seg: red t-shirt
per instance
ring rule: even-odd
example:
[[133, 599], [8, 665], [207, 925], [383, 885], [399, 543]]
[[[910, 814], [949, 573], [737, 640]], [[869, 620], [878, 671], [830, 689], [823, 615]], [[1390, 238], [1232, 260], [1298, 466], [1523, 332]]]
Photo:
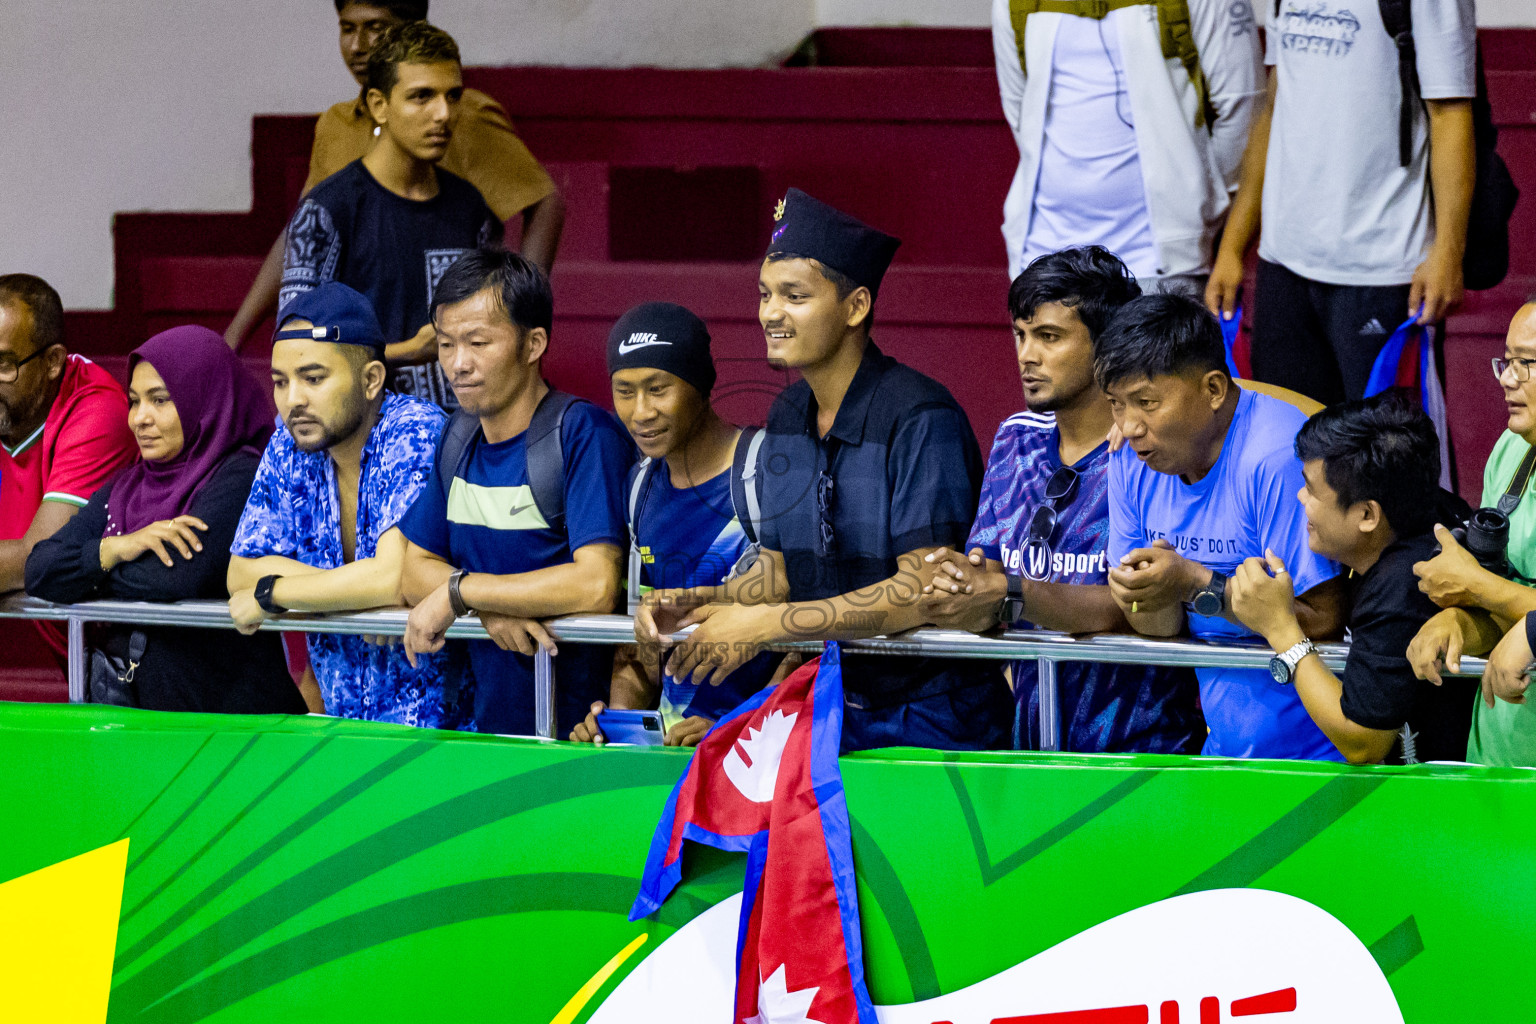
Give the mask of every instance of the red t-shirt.
[[[92, 494], [124, 467], [138, 459], [138, 446], [127, 423], [128, 409], [125, 392], [105, 369], [78, 354], [69, 354], [59, 390], [43, 424], [13, 449], [0, 444], [0, 539], [18, 539], [26, 534], [43, 500], [55, 500], [83, 508]], [[46, 639], [60, 652], [64, 651], [63, 632], [56, 624], [38, 623]]]

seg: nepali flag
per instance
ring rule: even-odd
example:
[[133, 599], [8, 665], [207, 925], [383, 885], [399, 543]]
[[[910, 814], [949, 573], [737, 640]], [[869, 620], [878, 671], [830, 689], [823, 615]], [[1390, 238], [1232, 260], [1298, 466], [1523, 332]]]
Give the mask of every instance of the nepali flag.
[[777, 687], [759, 692], [715, 725], [697, 748], [689, 768], [669, 797], [652, 844], [630, 920], [653, 914], [680, 881], [684, 839], [748, 855], [738, 938], [734, 1024], [878, 1024], [865, 982], [849, 822], [837, 758], [842, 728], [843, 690], [838, 646], [829, 643], [821, 657], [796, 671]]

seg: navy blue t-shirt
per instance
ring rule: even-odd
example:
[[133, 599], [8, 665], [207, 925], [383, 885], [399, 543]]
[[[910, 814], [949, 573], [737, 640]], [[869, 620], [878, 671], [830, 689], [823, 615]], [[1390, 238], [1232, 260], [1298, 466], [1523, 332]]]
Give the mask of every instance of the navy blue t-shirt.
[[[634, 457], [629, 437], [610, 414], [586, 402], [575, 402], [566, 411], [562, 424], [566, 508], [564, 529], [550, 526], [534, 503], [527, 475], [525, 433], [493, 445], [477, 432], [445, 501], [440, 473], [436, 473], [399, 525], [407, 540], [462, 569], [499, 575], [519, 574], [572, 561], [574, 551], [591, 544], [611, 544], [625, 549], [627, 537], [624, 480]], [[533, 658], [503, 650], [490, 641], [470, 641], [468, 647], [476, 684], [475, 719], [480, 732], [530, 735], [534, 733]], [[593, 700], [607, 699], [612, 675], [612, 648], [562, 644], [555, 662], [558, 722], [562, 736], [584, 718]]]
[[[732, 473], [728, 470], [692, 488], [674, 487], [665, 461], [649, 465], [636, 518], [636, 542], [642, 558], [641, 579], [643, 586], [659, 589], [704, 587], [722, 584], [750, 543], [735, 514], [730, 491]], [[764, 652], [716, 685], [699, 686], [690, 680], [680, 681], [668, 674], [662, 680], [661, 711], [668, 720], [697, 716], [718, 720], [764, 686], [772, 676], [782, 655]]]

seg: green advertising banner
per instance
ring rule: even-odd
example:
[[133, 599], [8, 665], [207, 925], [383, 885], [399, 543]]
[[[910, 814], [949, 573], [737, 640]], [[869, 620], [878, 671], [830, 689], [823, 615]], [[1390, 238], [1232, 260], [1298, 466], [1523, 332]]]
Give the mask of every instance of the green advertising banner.
[[[689, 756], [677, 750], [605, 748], [446, 733], [321, 718], [239, 718], [0, 703], [0, 1021], [57, 1024], [496, 1021], [728, 1021], [742, 858], [690, 846], [684, 884], [654, 919], [626, 920], [660, 809]], [[901, 749], [843, 758], [870, 990], [886, 1024], [1015, 1021], [1074, 1024], [1348, 1021], [1529, 1022], [1536, 1004], [1536, 772], [1443, 767], [1376, 768], [1155, 757], [942, 754]]]

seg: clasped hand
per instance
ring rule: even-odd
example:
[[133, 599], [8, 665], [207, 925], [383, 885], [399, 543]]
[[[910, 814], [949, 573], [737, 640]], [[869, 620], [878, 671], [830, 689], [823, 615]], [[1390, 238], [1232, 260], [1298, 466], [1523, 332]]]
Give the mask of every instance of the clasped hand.
[[983, 550], [977, 546], [964, 556], [946, 546], [925, 555], [924, 564], [932, 567], [931, 579], [923, 586], [919, 602], [925, 621], [937, 626], [981, 633], [996, 627], [1002, 599], [1007, 595], [1007, 579], [1005, 573], [989, 569]]
[[100, 549], [100, 559], [103, 570], [109, 571], [117, 565], [134, 560], [143, 554], [152, 551], [166, 567], [174, 567], [174, 561], [169, 548], [173, 548], [189, 561], [194, 553], [202, 551], [202, 542], [199, 533], [208, 531], [207, 524], [195, 516], [181, 515], [168, 520], [156, 521], [129, 534], [102, 538]]
[[[646, 596], [636, 614], [636, 637], [641, 644], [656, 651], [656, 658], [664, 671], [681, 681], [690, 680], [697, 685], [716, 685], [764, 650], [773, 637], [770, 606], [709, 603], [690, 590], [659, 590]], [[673, 640], [673, 635], [691, 626], [695, 628], [686, 638]]]
[[1281, 642], [1280, 633], [1299, 631], [1294, 606], [1294, 584], [1282, 560], [1270, 550], [1266, 550], [1264, 558], [1250, 557], [1237, 567], [1227, 588], [1228, 601], [1232, 612], [1240, 622], [1278, 648]]
[[1204, 567], [1185, 558], [1164, 539], [1159, 538], [1152, 546], [1133, 550], [1123, 557], [1119, 565], [1109, 568], [1108, 581], [1112, 595], [1123, 608], [1137, 612], [1157, 612], [1186, 601], [1204, 582], [1198, 578]]

